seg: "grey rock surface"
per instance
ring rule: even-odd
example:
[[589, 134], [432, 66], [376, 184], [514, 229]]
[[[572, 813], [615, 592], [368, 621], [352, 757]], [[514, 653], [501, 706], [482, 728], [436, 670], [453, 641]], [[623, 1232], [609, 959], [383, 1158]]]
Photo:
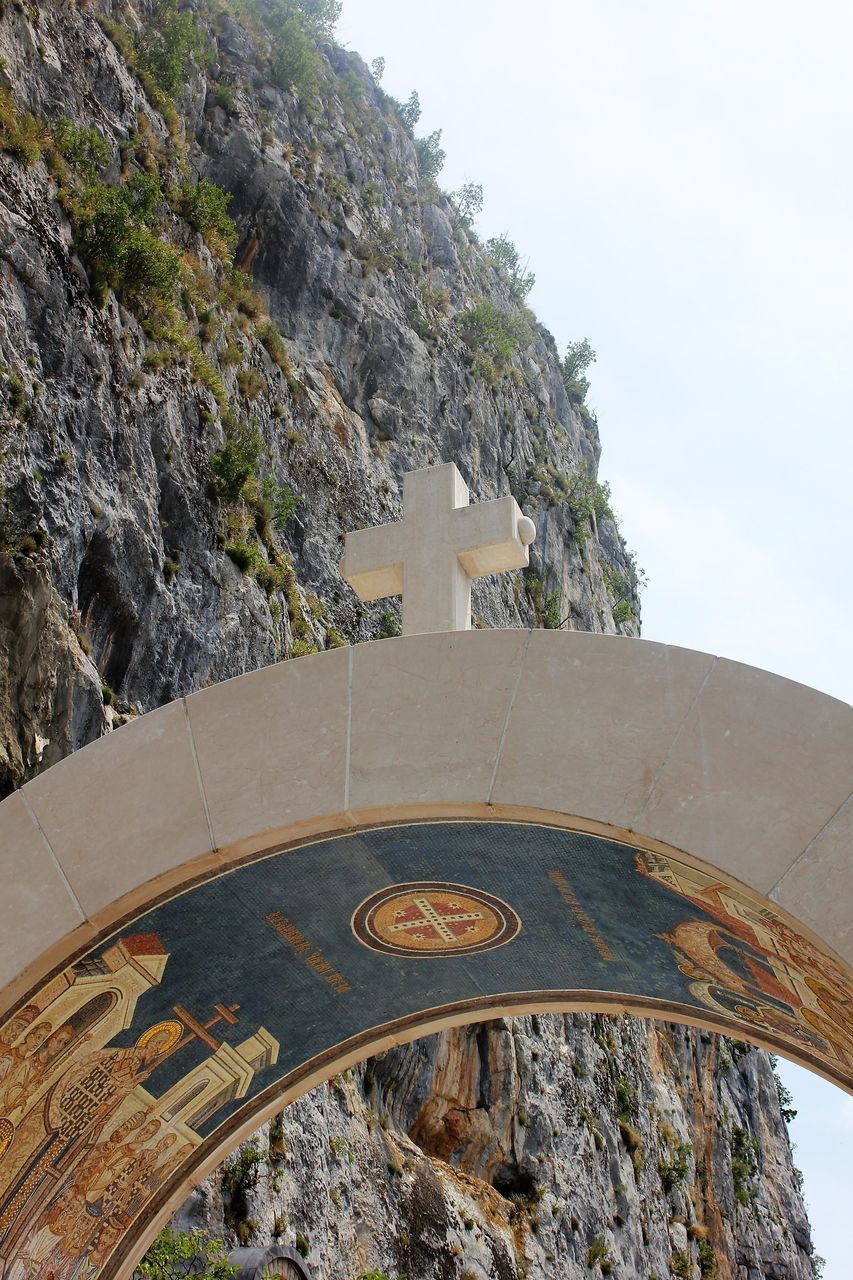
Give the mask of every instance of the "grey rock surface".
[[634, 1019], [551, 1015], [495, 1021], [442, 1034], [387, 1052], [294, 1103], [193, 1195], [175, 1221], [180, 1228], [199, 1227], [230, 1242], [277, 1240], [303, 1249], [315, 1276], [352, 1276], [376, 1270], [390, 1277], [483, 1278], [621, 1276], [791, 1280], [813, 1276], [808, 1225], [768, 1055], [707, 1033]]
[[[413, 140], [358, 56], [324, 45], [322, 94], [313, 104], [274, 83], [267, 37], [224, 12], [188, 5], [208, 34], [207, 65], [191, 67], [170, 120], [158, 111], [102, 23], [142, 32], [152, 17], [148, 6], [48, 3], [6, 6], [0, 17], [0, 87], [49, 131], [61, 116], [99, 131], [109, 151], [98, 180], [118, 185], [136, 173], [156, 173], [164, 194], [160, 235], [181, 253], [182, 286], [171, 309], [145, 306], [98, 284], [99, 263], [81, 251], [65, 174], [47, 147], [33, 157], [0, 148], [0, 795], [124, 720], [197, 688], [303, 652], [394, 630], [396, 605], [360, 605], [337, 572], [345, 531], [398, 518], [404, 471], [453, 459], [478, 500], [513, 492], [540, 529], [528, 570], [475, 584], [476, 626], [545, 625], [638, 635], [637, 573], [595, 478], [601, 449], [595, 419], [566, 391], [554, 339], [514, 300], [510, 286], [442, 193], [420, 179]], [[612, 1275], [804, 1280], [813, 1276], [809, 1231], [767, 1057], [685, 1029], [577, 1016], [489, 1023], [398, 1048], [303, 1098], [198, 1191], [180, 1216], [244, 1246], [282, 1242], [306, 1252], [315, 1276], [353, 1278], [373, 1268], [411, 1279]], [[213, 180], [228, 192], [237, 229], [235, 260], [256, 293], [229, 274], [215, 242], [194, 228], [173, 192], [187, 177]], [[465, 339], [462, 316], [484, 302], [521, 319], [527, 332], [504, 363], [481, 359]], [[251, 474], [240, 493], [224, 494], [211, 465], [225, 443], [253, 436]]]

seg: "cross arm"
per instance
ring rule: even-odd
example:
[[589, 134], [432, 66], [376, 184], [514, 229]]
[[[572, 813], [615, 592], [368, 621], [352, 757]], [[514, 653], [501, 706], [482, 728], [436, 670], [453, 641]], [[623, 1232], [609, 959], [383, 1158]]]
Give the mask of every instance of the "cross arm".
[[403, 593], [403, 531], [400, 521], [388, 525], [347, 532], [345, 544], [345, 554], [340, 566], [341, 575], [353, 588], [358, 598], [367, 601]]
[[474, 578], [512, 569], [526, 567], [530, 561], [528, 547], [520, 535], [519, 522], [525, 519], [514, 497], [506, 496], [455, 509], [450, 515], [454, 525], [453, 540], [458, 560], [469, 577]]

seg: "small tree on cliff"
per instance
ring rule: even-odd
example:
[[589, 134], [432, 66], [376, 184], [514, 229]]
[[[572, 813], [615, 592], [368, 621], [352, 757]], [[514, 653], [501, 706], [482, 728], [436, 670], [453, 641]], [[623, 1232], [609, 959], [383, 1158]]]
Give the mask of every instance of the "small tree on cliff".
[[585, 375], [587, 369], [596, 359], [596, 354], [585, 337], [582, 341], [569, 343], [561, 367], [563, 382], [570, 400], [577, 405], [582, 405], [589, 389], [589, 380]]
[[237, 1269], [229, 1264], [221, 1240], [207, 1237], [199, 1230], [188, 1232], [175, 1232], [167, 1228], [161, 1233], [150, 1247], [136, 1270], [136, 1276], [145, 1280], [186, 1280], [187, 1276], [197, 1280], [233, 1280]]

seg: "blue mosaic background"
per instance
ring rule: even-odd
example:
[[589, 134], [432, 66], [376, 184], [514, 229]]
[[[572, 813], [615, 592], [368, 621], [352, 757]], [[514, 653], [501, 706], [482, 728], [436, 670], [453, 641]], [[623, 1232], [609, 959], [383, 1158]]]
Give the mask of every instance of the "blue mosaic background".
[[[589, 835], [527, 825], [441, 822], [380, 829], [332, 839], [263, 859], [206, 883], [150, 911], [120, 933], [156, 933], [169, 957], [161, 984], [140, 998], [132, 1027], [110, 1043], [130, 1046], [153, 1022], [174, 1017], [172, 1006], [180, 1003], [205, 1022], [215, 1002], [240, 1005], [237, 1025], [217, 1024], [216, 1036], [236, 1045], [263, 1024], [281, 1043], [278, 1063], [258, 1073], [251, 1088], [252, 1096], [320, 1052], [367, 1029], [439, 1005], [521, 990], [600, 990], [697, 1005], [669, 944], [657, 937], [684, 919], [712, 918], [636, 869], [634, 849]], [[522, 932], [509, 944], [482, 954], [408, 959], [371, 952], [354, 937], [349, 924], [354, 911], [369, 894], [400, 881], [445, 880], [496, 894], [521, 916]], [[281, 911], [352, 987], [339, 995], [264, 919], [272, 911]], [[211, 1051], [196, 1041], [157, 1068], [145, 1087], [159, 1096]], [[560, 871], [614, 958], [605, 960], [547, 874]], [[242, 1098], [219, 1111], [200, 1132], [207, 1135], [247, 1101]]]

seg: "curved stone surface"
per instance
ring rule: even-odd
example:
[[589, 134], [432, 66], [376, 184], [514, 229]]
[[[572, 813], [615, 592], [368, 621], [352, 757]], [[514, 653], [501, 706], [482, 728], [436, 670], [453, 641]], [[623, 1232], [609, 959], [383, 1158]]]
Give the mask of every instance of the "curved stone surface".
[[236, 1280], [314, 1280], [312, 1273], [307, 1263], [296, 1250], [284, 1245], [277, 1244], [267, 1248], [245, 1248], [233, 1250], [229, 1255], [229, 1263], [237, 1268]]
[[853, 711], [823, 694], [738, 664], [642, 641], [566, 632], [493, 631], [410, 637], [329, 652], [252, 673], [151, 713], [54, 767], [0, 805], [0, 845], [7, 873], [0, 908], [4, 1025], [0, 1030], [0, 1252], [9, 1280], [23, 1280], [32, 1264], [84, 1255], [86, 1276], [125, 1276], [169, 1209], [248, 1132], [285, 1102], [376, 1049], [441, 1026], [528, 1009], [630, 1010], [715, 1027], [786, 1053], [853, 1091], [851, 801]]

